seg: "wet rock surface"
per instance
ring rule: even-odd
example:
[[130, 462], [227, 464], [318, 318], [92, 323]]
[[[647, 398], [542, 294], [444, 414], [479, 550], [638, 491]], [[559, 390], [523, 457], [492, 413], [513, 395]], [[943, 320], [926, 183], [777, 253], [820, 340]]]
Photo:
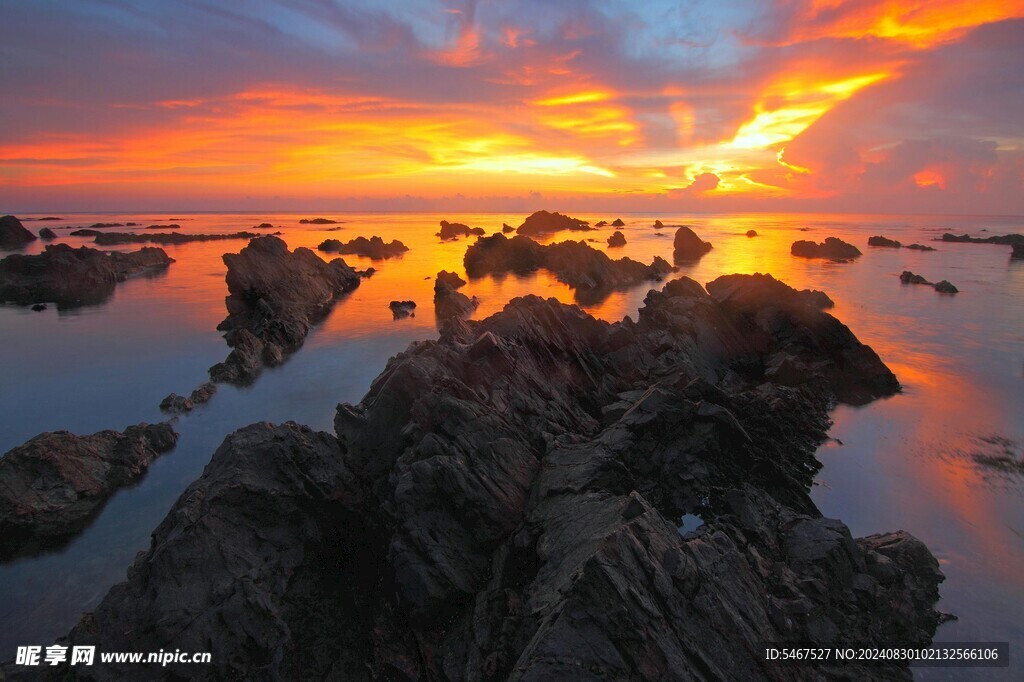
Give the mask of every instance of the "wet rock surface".
[[217, 389], [217, 385], [211, 382], [206, 382], [192, 391], [190, 395], [186, 397], [173, 393], [170, 394], [161, 401], [160, 406], [161, 411], [173, 414], [180, 414], [190, 412], [199, 405], [208, 402], [213, 396]]
[[52, 302], [63, 308], [101, 303], [112, 295], [117, 284], [138, 273], [161, 271], [174, 262], [161, 248], [147, 247], [128, 253], [109, 253], [86, 247], [74, 248], [65, 244], [46, 245], [44, 252], [36, 255], [13, 254], [0, 261], [0, 300], [26, 305], [42, 302]]
[[8, 250], [22, 248], [27, 244], [37, 239], [37, 236], [23, 226], [20, 220], [12, 215], [6, 215], [0, 218], [0, 249], [4, 249]]
[[535, 236], [545, 236], [562, 230], [577, 231], [590, 231], [594, 229], [585, 221], [555, 212], [540, 210], [527, 217], [517, 230], [517, 234], [530, 237]]
[[143, 475], [152, 461], [175, 446], [177, 435], [169, 425], [161, 423], [152, 425], [142, 424], [129, 427], [123, 432], [109, 430], [90, 435], [81, 436], [62, 431], [41, 434], [6, 453], [0, 460], [0, 561], [58, 546], [82, 530], [114, 491], [135, 481]]
[[464, 318], [470, 315], [479, 306], [479, 302], [475, 297], [471, 298], [457, 290], [467, 283], [456, 272], [440, 271], [436, 277], [434, 285], [434, 302], [435, 314], [440, 326], [446, 321], [455, 318]]
[[509, 239], [500, 234], [481, 238], [467, 249], [464, 259], [465, 271], [474, 278], [511, 272], [523, 275], [540, 268], [550, 270], [557, 279], [574, 288], [577, 300], [584, 302], [597, 302], [608, 296], [612, 291], [624, 289], [647, 281], [658, 281], [676, 269], [659, 256], [649, 265], [627, 258], [613, 259], [603, 252], [595, 249], [584, 242], [568, 241], [544, 245], [521, 235]]
[[674, 261], [679, 262], [691, 262], [699, 259], [713, 248], [711, 243], [701, 240], [688, 226], [682, 226], [677, 229], [674, 237], [673, 246]]
[[101, 232], [92, 234], [83, 230], [71, 233], [72, 235], [89, 236], [94, 236], [96, 245], [113, 245], [143, 243], [154, 243], [164, 245], [177, 245], [195, 242], [246, 239], [250, 239], [261, 236], [257, 233], [243, 231], [234, 233], [222, 234], [194, 234], [172, 233], [151, 233], [141, 234], [117, 232]]
[[444, 240], [454, 239], [464, 236], [481, 236], [485, 234], [484, 230], [478, 227], [472, 228], [464, 224], [450, 222], [443, 219], [440, 223], [440, 231], [435, 235]]
[[369, 239], [360, 236], [344, 243], [336, 239], [329, 239], [322, 242], [317, 249], [321, 251], [364, 256], [374, 260], [380, 260], [399, 256], [410, 249], [399, 240], [393, 240], [389, 243], [384, 242], [379, 236], [373, 236]]
[[[807, 495], [818, 464], [813, 456], [829, 425], [827, 409], [838, 399], [859, 403], [895, 392], [899, 384], [877, 356], [841, 323], [774, 279], [734, 277], [703, 286], [683, 277], [648, 295], [638, 319], [609, 324], [554, 300], [523, 297], [484, 321], [447, 323], [437, 341], [418, 342], [391, 360], [359, 405], [340, 405], [332, 435], [292, 424], [256, 424], [229, 435], [201, 476], [178, 500], [122, 583], [72, 630], [66, 644], [95, 645], [104, 651], [212, 650], [213, 665], [87, 669], [96, 680], [123, 676], [298, 679], [781, 679], [783, 671], [762, 661], [761, 643], [852, 641], [883, 644], [928, 642], [937, 624], [938, 564], [921, 542], [900, 532], [855, 539], [840, 521], [822, 518]], [[910, 673], [897, 663], [831, 669], [825, 664], [784, 669], [787, 679], [904, 678]], [[705, 524], [685, 537], [676, 529], [683, 514], [698, 514]]]
[[359, 286], [361, 277], [340, 258], [325, 262], [311, 250], [301, 247], [289, 252], [286, 242], [273, 236], [255, 238], [237, 254], [224, 254], [223, 259], [228, 269], [226, 278], [229, 294], [225, 301], [229, 315], [219, 326], [232, 350], [225, 361], [210, 368], [210, 376], [214, 381], [242, 384], [250, 383], [264, 365], [275, 366], [301, 346], [311, 327], [325, 316], [339, 297]]
[[853, 259], [862, 255], [861, 251], [854, 246], [838, 238], [828, 237], [821, 243], [805, 240], [800, 240], [793, 243], [791, 247], [792, 255], [800, 257], [825, 259], [837, 261], [845, 261]]

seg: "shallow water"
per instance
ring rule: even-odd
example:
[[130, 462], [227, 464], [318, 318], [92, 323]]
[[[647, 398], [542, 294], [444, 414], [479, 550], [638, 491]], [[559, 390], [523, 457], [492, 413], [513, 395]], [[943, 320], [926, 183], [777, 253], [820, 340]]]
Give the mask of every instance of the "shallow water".
[[[937, 641], [1011, 641], [1011, 657], [1024, 656], [1024, 478], [999, 463], [1007, 450], [1019, 460], [1024, 433], [1024, 262], [1010, 262], [1008, 246], [936, 243], [937, 252], [870, 248], [865, 241], [873, 234], [927, 245], [945, 229], [982, 236], [1024, 231], [1024, 219], [988, 217], [785, 215], [623, 215], [626, 247], [607, 250], [611, 227], [590, 233], [559, 233], [553, 240], [593, 238], [595, 247], [648, 262], [656, 254], [671, 260], [673, 225], [687, 223], [716, 248], [681, 272], [703, 283], [729, 272], [768, 272], [796, 287], [824, 289], [837, 303], [832, 312], [878, 352], [906, 387], [901, 395], [860, 408], [838, 407], [831, 440], [818, 452], [824, 466], [812, 495], [825, 515], [845, 520], [856, 536], [903, 528], [925, 541], [940, 560], [946, 575], [940, 608], [960, 617], [939, 629]], [[13, 657], [16, 645], [43, 644], [62, 634], [118, 580], [182, 490], [197, 477], [226, 433], [251, 422], [293, 420], [330, 431], [335, 403], [359, 401], [388, 358], [416, 339], [437, 337], [432, 307], [432, 278], [441, 268], [463, 273], [461, 261], [469, 240], [441, 243], [434, 235], [441, 217], [495, 231], [505, 222], [518, 226], [523, 215], [344, 214], [340, 225], [299, 225], [299, 214], [64, 215], [60, 222], [25, 222], [32, 231], [48, 225], [69, 245], [91, 244], [91, 238], [68, 237], [66, 228], [99, 222], [180, 223], [183, 232], [232, 232], [270, 221], [290, 247], [314, 247], [324, 239], [375, 235], [402, 240], [412, 249], [402, 257], [378, 262], [345, 255], [348, 264], [379, 271], [338, 304], [297, 353], [244, 390], [223, 386], [211, 402], [177, 421], [178, 448], [158, 460], [138, 485], [116, 494], [84, 533], [57, 552], [0, 565], [0, 660]], [[102, 305], [65, 311], [0, 306], [0, 453], [43, 431], [63, 429], [84, 433], [162, 419], [157, 405], [168, 392], [186, 393], [205, 380], [207, 367], [225, 358], [228, 349], [215, 327], [225, 314], [223, 253], [242, 249], [242, 240], [163, 247], [177, 261], [159, 276], [130, 278]], [[573, 291], [543, 271], [530, 276], [474, 279], [462, 290], [482, 300], [476, 318], [492, 314], [515, 296], [533, 293], [573, 302]], [[853, 263], [838, 264], [791, 257], [788, 246], [796, 239], [820, 239], [835, 235], [857, 245], [865, 255]], [[586, 310], [609, 321], [635, 314], [651, 284], [614, 294]], [[907, 268], [934, 281], [950, 279], [962, 293], [942, 296], [929, 287], [900, 284], [898, 274]], [[416, 317], [395, 321], [387, 305], [392, 299], [414, 299], [419, 305]], [[963, 669], [917, 669], [920, 679], [961, 679]], [[666, 223], [661, 235], [651, 227], [655, 217]], [[579, 216], [592, 222], [617, 216]], [[26, 252], [41, 251], [38, 240]]]

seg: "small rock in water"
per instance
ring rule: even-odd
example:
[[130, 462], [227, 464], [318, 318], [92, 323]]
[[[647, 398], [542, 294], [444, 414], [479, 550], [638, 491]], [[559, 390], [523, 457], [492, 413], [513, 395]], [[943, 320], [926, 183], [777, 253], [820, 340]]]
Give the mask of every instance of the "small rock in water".
[[951, 283], [947, 280], [943, 280], [935, 284], [935, 290], [940, 293], [953, 294], [958, 293], [958, 289]]
[[37, 312], [46, 310], [47, 309], [47, 305], [42, 303], [38, 303], [31, 306], [32, 311], [37, 311]]
[[401, 319], [412, 316], [415, 316], [416, 303], [411, 300], [406, 300], [404, 301], [391, 301], [389, 304], [394, 319]]
[[626, 240], [624, 236], [621, 231], [615, 231], [607, 240], [609, 247], [621, 247], [626, 245]]
[[751, 229], [746, 232], [746, 236], [749, 238], [750, 237], [756, 237], [759, 235], [758, 234], [755, 230]]

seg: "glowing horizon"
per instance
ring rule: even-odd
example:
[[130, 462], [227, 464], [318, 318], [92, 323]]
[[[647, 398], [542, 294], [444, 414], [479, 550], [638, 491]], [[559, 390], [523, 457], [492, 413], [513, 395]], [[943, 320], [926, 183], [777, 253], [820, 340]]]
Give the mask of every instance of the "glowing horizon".
[[398, 197], [413, 205], [455, 196], [485, 210], [532, 198], [624, 209], [743, 210], [851, 209], [1024, 213], [1024, 123], [1017, 114], [1024, 99], [1024, 2], [806, 0], [794, 3], [648, 3], [641, 9], [613, 0], [564, 4], [410, 0], [383, 11], [370, 2], [338, 3], [331, 0], [262, 0], [243, 15], [206, 2], [185, 7], [156, 3], [57, 2], [40, 5], [0, 1], [4, 13], [3, 128], [0, 132], [0, 204], [13, 210], [124, 205], [283, 208], [334, 201], [388, 209]]

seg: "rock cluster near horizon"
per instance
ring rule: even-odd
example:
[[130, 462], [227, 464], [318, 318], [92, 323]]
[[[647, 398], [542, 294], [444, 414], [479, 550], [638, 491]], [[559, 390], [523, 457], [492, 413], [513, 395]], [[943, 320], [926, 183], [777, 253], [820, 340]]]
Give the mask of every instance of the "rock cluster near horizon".
[[524, 274], [543, 268], [553, 273], [557, 279], [574, 288], [577, 300], [593, 302], [605, 297], [612, 291], [624, 289], [645, 281], [658, 281], [676, 269], [663, 259], [656, 256], [650, 266], [628, 258], [612, 259], [605, 253], [591, 247], [583, 241], [568, 241], [544, 245], [522, 235], [509, 239], [501, 233], [479, 239], [467, 249], [464, 258], [464, 266], [469, 277], [479, 277], [509, 272]]
[[339, 257], [326, 263], [312, 251], [301, 247], [289, 252], [286, 242], [274, 236], [255, 238], [237, 254], [224, 254], [223, 259], [228, 269], [226, 278], [229, 294], [225, 301], [229, 315], [219, 326], [232, 350], [226, 360], [210, 368], [211, 380], [244, 385], [252, 381], [264, 365], [274, 366], [300, 347], [313, 324], [322, 319], [340, 296], [360, 286], [361, 277]]
[[837, 261], [847, 261], [858, 257], [862, 255], [861, 251], [851, 244], [834, 237], [828, 237], [821, 243], [805, 240], [799, 240], [793, 243], [791, 247], [792, 255], [805, 258], [813, 258]]
[[178, 436], [167, 423], [150, 425], [129, 426], [124, 432], [109, 430], [86, 436], [80, 436], [62, 431], [41, 434], [6, 453], [0, 460], [0, 559], [5, 560], [58, 545], [80, 532], [114, 491], [137, 480], [158, 456], [174, 447]]
[[[292, 423], [252, 425], [227, 436], [200, 478], [180, 497], [122, 583], [73, 629], [65, 643], [116, 651], [196, 650], [216, 652], [211, 668], [168, 665], [166, 674], [215, 678], [324, 678], [342, 672], [347, 679], [774, 679], [779, 673], [759, 653], [764, 641], [922, 644], [936, 628], [939, 566], [922, 543], [902, 531], [855, 539], [840, 521], [822, 518], [807, 494], [817, 467], [813, 451], [825, 437], [834, 400], [859, 404], [894, 393], [900, 385], [874, 352], [812, 300], [767, 276], [739, 276], [701, 285], [683, 277], [649, 294], [637, 320], [608, 324], [568, 305], [527, 295], [482, 322], [450, 321], [437, 341], [420, 341], [392, 359], [359, 405], [339, 405], [333, 435]], [[840, 672], [853, 678], [904, 676], [907, 670], [894, 662], [876, 667], [844, 664]], [[701, 529], [681, 535], [678, 521], [684, 513], [701, 517]], [[799, 672], [827, 679], [840, 671], [820, 662]], [[92, 668], [101, 679], [129, 673], [129, 667]]]
[[0, 301], [8, 301], [24, 305], [51, 302], [62, 308], [101, 303], [112, 295], [117, 283], [125, 281], [132, 274], [163, 269], [175, 261], [160, 248], [145, 247], [137, 251], [125, 253], [109, 253], [86, 247], [74, 248], [65, 244], [46, 245], [43, 253], [35, 255], [13, 254], [0, 261]]
[[347, 242], [342, 242], [336, 239], [326, 239], [317, 247], [320, 251], [363, 256], [375, 260], [380, 260], [399, 256], [410, 249], [399, 240], [393, 240], [388, 243], [378, 236], [373, 236], [369, 239], [359, 236]]
[[555, 212], [540, 210], [527, 217], [517, 230], [518, 235], [530, 237], [543, 236], [563, 230], [576, 231], [590, 231], [594, 229], [586, 221], [574, 218]]

